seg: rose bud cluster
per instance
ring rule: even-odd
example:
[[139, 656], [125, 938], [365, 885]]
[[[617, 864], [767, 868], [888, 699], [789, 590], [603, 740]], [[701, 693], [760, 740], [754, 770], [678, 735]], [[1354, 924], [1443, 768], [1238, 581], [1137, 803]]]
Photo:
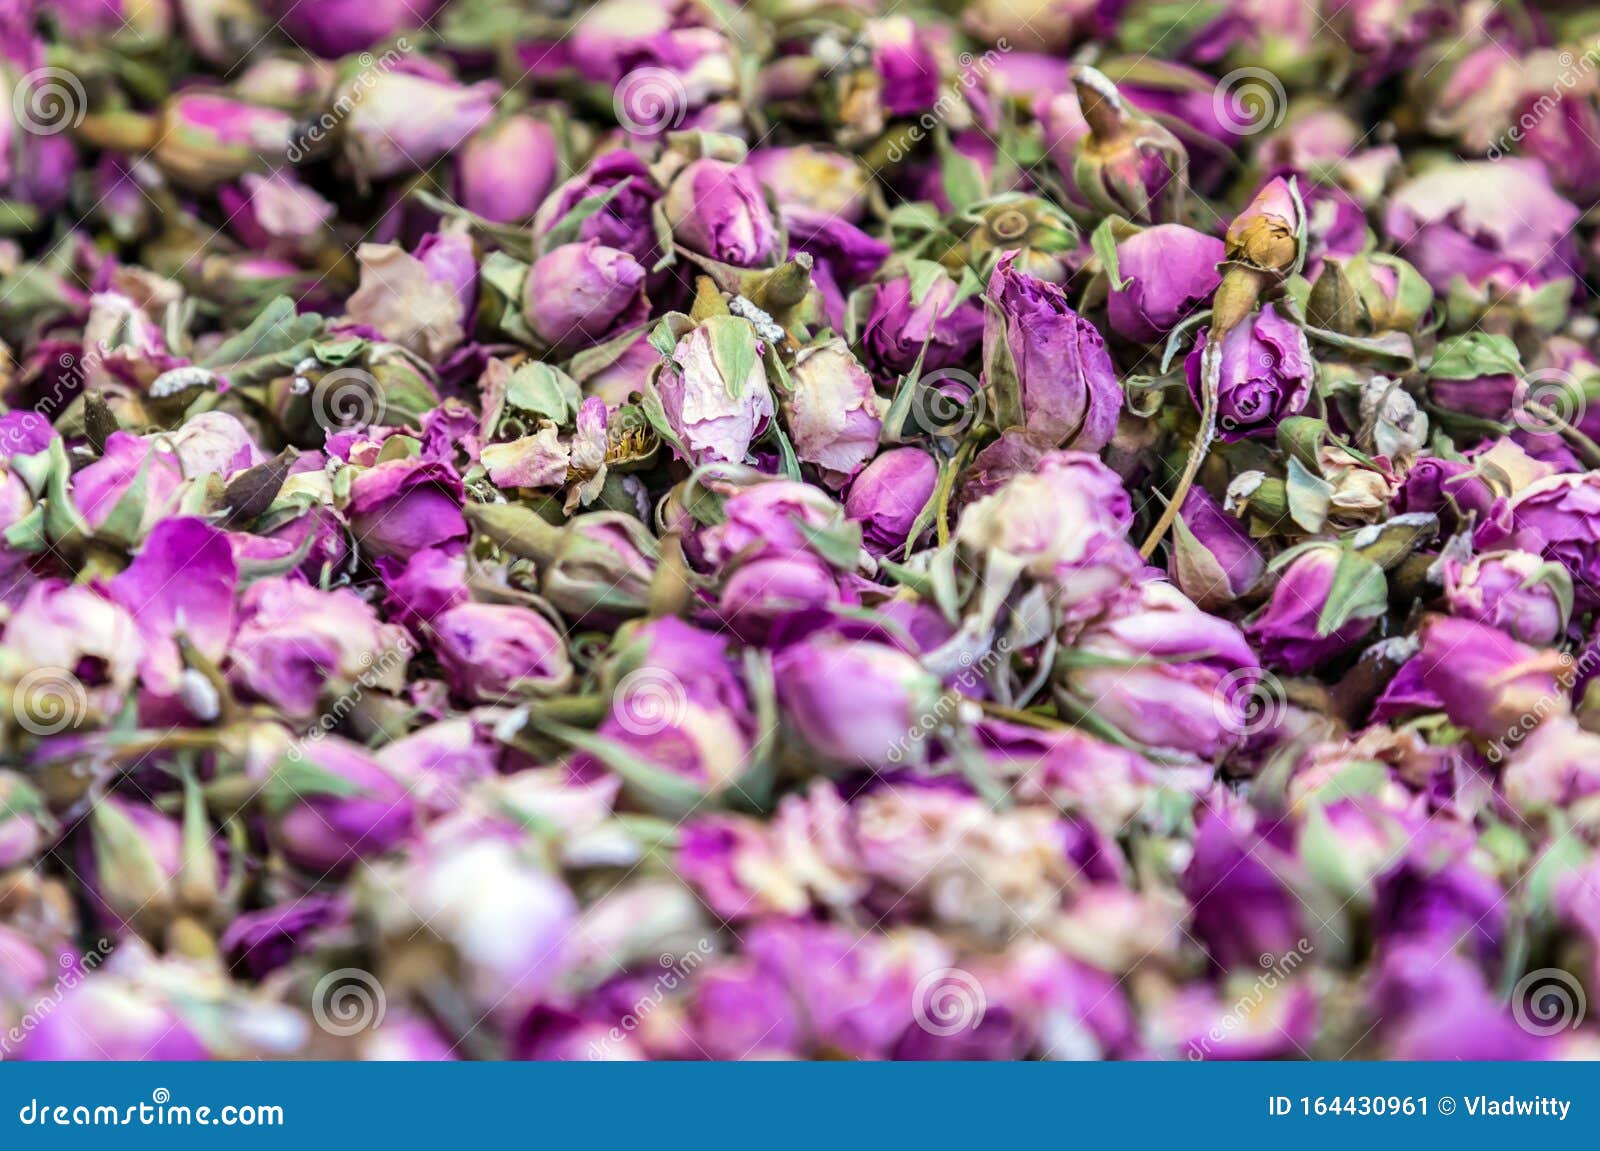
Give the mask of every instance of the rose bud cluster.
[[0, 222], [0, 1059], [1593, 1059], [1600, 970], [1600, 122], [1591, 12], [1423, 0], [1305, 4], [973, 0], [955, 5], [463, 0], [0, 3]]

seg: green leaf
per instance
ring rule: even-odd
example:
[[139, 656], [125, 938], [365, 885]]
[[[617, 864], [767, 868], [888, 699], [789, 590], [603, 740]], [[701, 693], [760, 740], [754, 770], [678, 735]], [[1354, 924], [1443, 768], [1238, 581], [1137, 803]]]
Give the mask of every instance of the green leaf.
[[1384, 613], [1388, 606], [1388, 586], [1383, 571], [1378, 565], [1352, 551], [1342, 549], [1329, 592], [1318, 618], [1317, 631], [1318, 638], [1327, 638], [1352, 620], [1373, 618]]
[[736, 399], [742, 395], [746, 382], [756, 369], [760, 358], [754, 326], [747, 320], [734, 315], [708, 317], [703, 323], [710, 340], [712, 357], [722, 378], [729, 396]]
[[547, 419], [560, 426], [565, 426], [575, 417], [582, 398], [578, 384], [563, 371], [547, 363], [530, 360], [519, 366], [507, 380], [506, 402], [519, 410]]
[[983, 199], [986, 193], [983, 171], [976, 161], [945, 142], [941, 148], [941, 175], [945, 194], [955, 212], [960, 212]]
[[1335, 490], [1332, 484], [1308, 470], [1295, 456], [1288, 456], [1286, 494], [1290, 516], [1297, 525], [1307, 532], [1320, 531], [1327, 517]]
[[809, 524], [797, 515], [791, 515], [791, 520], [795, 526], [806, 538], [808, 547], [832, 566], [844, 573], [856, 570], [861, 550], [861, 526], [858, 522], [842, 519], [831, 525], [819, 528]]
[[323, 328], [323, 317], [314, 313], [297, 314], [293, 300], [285, 295], [273, 299], [245, 329], [226, 340], [201, 362], [200, 366], [226, 377], [236, 387], [272, 378], [302, 358], [309, 350], [308, 342]]
[[1112, 291], [1122, 291], [1133, 281], [1121, 279], [1117, 251], [1117, 243], [1114, 231], [1115, 219], [1107, 216], [1096, 228], [1091, 236], [1091, 247], [1099, 259]]
[[1474, 331], [1442, 340], [1428, 369], [1430, 379], [1463, 380], [1502, 375], [1520, 376], [1523, 371], [1520, 355], [1514, 343], [1506, 336], [1479, 331]]
[[943, 266], [936, 261], [920, 260], [909, 261], [907, 272], [910, 290], [910, 301], [913, 306], [919, 306], [926, 297], [932, 286], [942, 278], [947, 278], [948, 274]]

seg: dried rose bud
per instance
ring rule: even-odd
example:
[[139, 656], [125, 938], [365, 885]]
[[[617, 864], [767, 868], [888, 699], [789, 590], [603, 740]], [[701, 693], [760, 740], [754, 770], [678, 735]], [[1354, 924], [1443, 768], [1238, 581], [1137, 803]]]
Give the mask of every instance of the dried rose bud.
[[522, 305], [525, 318], [534, 332], [556, 349], [573, 350], [601, 343], [607, 336], [643, 322], [649, 316], [649, 303], [645, 293], [646, 270], [627, 252], [604, 246], [596, 239], [556, 247], [539, 258], [528, 272]]
[[801, 350], [790, 372], [792, 391], [783, 404], [786, 423], [798, 458], [819, 468], [830, 487], [839, 488], [856, 474], [877, 449], [881, 424], [881, 405], [871, 379], [842, 340], [836, 339]]
[[753, 169], [706, 156], [691, 162], [672, 181], [664, 201], [666, 217], [678, 243], [694, 251], [732, 266], [752, 268], [770, 265], [780, 254], [780, 232], [766, 201], [763, 188]]
[[514, 113], [483, 128], [466, 141], [456, 158], [457, 199], [465, 209], [496, 223], [514, 223], [531, 219], [554, 184], [559, 168], [559, 148], [554, 131], [546, 122], [526, 113]]
[[1090, 131], [1076, 143], [1072, 175], [1078, 191], [1094, 206], [1109, 214], [1120, 214], [1138, 222], [1169, 222], [1178, 219], [1187, 190], [1187, 153], [1181, 141], [1154, 120], [1134, 110], [1105, 75], [1094, 68], [1080, 67], [1073, 76], [1078, 101]]
[[712, 460], [741, 463], [749, 452], [752, 441], [774, 415], [774, 407], [755, 331], [749, 320], [733, 316], [711, 316], [681, 338], [653, 384], [668, 425], [678, 441], [672, 445], [677, 454], [694, 463]]

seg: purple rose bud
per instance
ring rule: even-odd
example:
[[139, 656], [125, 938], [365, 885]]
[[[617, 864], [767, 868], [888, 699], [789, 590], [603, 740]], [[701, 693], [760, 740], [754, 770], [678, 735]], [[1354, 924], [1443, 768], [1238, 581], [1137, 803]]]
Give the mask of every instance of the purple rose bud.
[[781, 981], [749, 960], [727, 960], [710, 969], [694, 982], [688, 1020], [697, 1046], [712, 1059], [734, 1059], [798, 1057], [805, 1051], [803, 1025], [794, 1003]]
[[360, 473], [353, 482], [346, 512], [359, 545], [370, 555], [404, 557], [422, 549], [454, 545], [467, 539], [469, 533], [460, 507], [465, 495], [460, 478], [446, 462], [416, 458], [385, 461]]
[[228, 226], [248, 248], [261, 254], [292, 256], [303, 251], [313, 252], [318, 241], [327, 235], [335, 209], [326, 199], [282, 169], [265, 176], [247, 172], [236, 185], [224, 186], [218, 193], [218, 200], [228, 217]]
[[[22, 932], [8, 926], [0, 926], [0, 997], [8, 1002], [8, 1007], [0, 1016], [0, 1022], [9, 1023], [20, 1013], [9, 1004], [19, 1003], [47, 988], [58, 972], [45, 951]], [[64, 958], [69, 962], [72, 958], [69, 952]]]
[[544, 237], [582, 203], [603, 199], [605, 205], [584, 218], [578, 227], [577, 240], [597, 239], [605, 246], [627, 251], [647, 268], [657, 263], [657, 244], [652, 221], [653, 207], [662, 194], [643, 159], [624, 149], [601, 153], [585, 171], [562, 184], [541, 204], [534, 221], [534, 236]]
[[1253, 588], [1265, 573], [1266, 561], [1240, 520], [1227, 512], [1201, 487], [1190, 488], [1178, 518], [1168, 566], [1174, 583], [1200, 607], [1211, 611], [1239, 599]]
[[891, 117], [912, 116], [932, 108], [940, 95], [941, 71], [927, 37], [909, 16], [895, 15], [872, 20], [867, 26], [867, 38], [871, 44], [873, 65], [881, 80], [884, 111]]
[[1291, 884], [1298, 870], [1292, 856], [1291, 830], [1285, 821], [1274, 822], [1245, 805], [1220, 796], [1198, 813], [1193, 856], [1182, 877], [1182, 890], [1191, 901], [1194, 930], [1215, 963], [1226, 969], [1260, 970], [1282, 956], [1296, 952], [1305, 932], [1301, 901]]
[[645, 294], [646, 271], [628, 252], [604, 246], [596, 239], [556, 247], [539, 258], [528, 273], [523, 300], [523, 313], [534, 332], [556, 349], [573, 350], [601, 343], [609, 334], [640, 324], [649, 316], [649, 304]]
[[538, 562], [541, 572], [540, 589], [547, 601], [574, 621], [592, 616], [601, 620], [642, 613], [648, 606], [655, 568], [656, 544], [653, 536], [636, 518], [625, 513], [601, 511], [579, 515], [521, 554]]
[[116, 796], [106, 796], [95, 802], [89, 814], [87, 842], [84, 847], [82, 870], [102, 924], [119, 932], [135, 931], [154, 939], [180, 906], [178, 878], [184, 859], [183, 829], [178, 821], [140, 803], [131, 802]]
[[269, 816], [268, 835], [274, 847], [292, 864], [316, 876], [346, 872], [359, 861], [388, 851], [410, 838], [417, 815], [417, 804], [404, 784], [384, 768], [359, 745], [332, 735], [290, 746], [261, 782]]
[[749, 770], [756, 735], [750, 720], [749, 697], [725, 635], [706, 632], [670, 617], [627, 627], [614, 646], [616, 680], [609, 713], [598, 731], [639, 761], [713, 794], [738, 781]]
[[1280, 275], [1286, 275], [1297, 266], [1302, 256], [1302, 234], [1306, 225], [1303, 205], [1297, 202], [1289, 179], [1278, 175], [1263, 185], [1249, 204], [1231, 222], [1224, 237], [1227, 259]]
[[266, 458], [249, 431], [236, 417], [221, 411], [209, 411], [194, 415], [168, 436], [169, 442], [176, 452], [183, 476], [188, 480], [213, 474], [224, 480], [231, 478], [235, 473], [262, 463]]
[[1452, 723], [1492, 741], [1520, 738], [1547, 716], [1567, 711], [1567, 695], [1555, 678], [1565, 666], [1557, 652], [1532, 648], [1517, 642], [1499, 628], [1470, 620], [1435, 615], [1426, 621], [1421, 632], [1421, 648], [1417, 656], [1422, 685], [1441, 700]]
[[531, 219], [556, 181], [559, 165], [559, 148], [554, 131], [547, 123], [527, 113], [514, 113], [479, 130], [464, 144], [456, 158], [457, 198], [464, 208], [496, 223], [515, 223]]
[[1496, 517], [1496, 506], [1503, 508], [1505, 503], [1473, 465], [1465, 461], [1423, 456], [1413, 464], [1395, 500], [1395, 510], [1400, 513], [1430, 513], [1439, 515], [1443, 531], [1450, 533], [1460, 530], [1469, 515], [1480, 526]]
[[1600, 475], [1592, 473], [1554, 475], [1538, 481], [1519, 491], [1510, 504], [1511, 546], [1539, 555], [1563, 566], [1571, 576], [1576, 602], [1580, 609], [1593, 608], [1600, 598], [1600, 542]]
[[1485, 964], [1498, 961], [1506, 916], [1503, 891], [1499, 883], [1468, 859], [1473, 845], [1471, 837], [1460, 834], [1460, 827], [1428, 824], [1409, 840], [1403, 857], [1375, 880], [1372, 928], [1381, 946], [1395, 946], [1403, 943], [1430, 944], [1441, 953], [1469, 949]]
[[819, 468], [830, 487], [842, 487], [876, 451], [881, 423], [880, 405], [871, 379], [842, 340], [836, 339], [800, 350], [790, 371], [791, 392], [784, 406], [789, 433], [798, 458]]
[[891, 252], [888, 245], [868, 235], [859, 228], [836, 217], [797, 207], [784, 209], [783, 220], [788, 230], [792, 256], [803, 252], [813, 258], [811, 280], [822, 299], [828, 321], [835, 330], [844, 330], [848, 293], [869, 279]]
[[469, 714], [432, 723], [386, 745], [377, 754], [378, 761], [404, 783], [429, 815], [442, 815], [458, 810], [474, 786], [497, 775], [501, 747], [491, 734]]
[[1517, 126], [1529, 125], [1517, 143], [1517, 151], [1541, 162], [1549, 172], [1554, 182], [1578, 204], [1592, 203], [1600, 192], [1600, 149], [1595, 142], [1600, 139], [1600, 119], [1592, 100], [1560, 101], [1558, 107], [1547, 111], [1537, 92], [1527, 92], [1516, 117]]
[[420, 75], [395, 69], [362, 76], [352, 83], [363, 84], [358, 96], [347, 92], [341, 97], [350, 101], [350, 110], [340, 127], [344, 158], [360, 180], [374, 180], [422, 169], [456, 149], [491, 117], [501, 86], [489, 81], [467, 86], [443, 77]]
[[239, 571], [226, 535], [198, 517], [176, 517], [158, 522], [130, 565], [109, 583], [109, 595], [127, 608], [136, 620], [146, 649], [140, 672], [145, 691], [163, 696], [178, 694], [184, 682], [184, 661], [177, 642], [179, 636], [205, 659], [220, 665], [234, 633], [234, 603]]
[[[16, 1053], [18, 1059], [40, 1061], [156, 1060], [165, 1061], [197, 1061], [209, 1058], [208, 1048], [197, 1033], [183, 1020], [169, 993], [106, 967], [78, 976], [71, 987], [64, 989], [52, 1012], [39, 1014], [38, 1026], [25, 1033]], [[124, 941], [119, 950], [134, 946]]]
[[941, 267], [919, 264], [917, 274], [899, 277], [876, 286], [862, 337], [863, 349], [876, 373], [887, 379], [909, 372], [921, 354], [924, 373], [953, 366], [967, 359], [977, 347], [985, 327], [983, 306], [972, 296], [958, 301], [959, 285]]
[[1136, 343], [1152, 343], [1164, 338], [1175, 327], [1211, 299], [1221, 278], [1218, 268], [1226, 253], [1221, 240], [1178, 224], [1165, 224], [1139, 231], [1116, 245], [1117, 269], [1109, 292], [1108, 315], [1113, 332]]
[[316, 946], [319, 934], [348, 923], [348, 906], [341, 897], [309, 893], [289, 902], [240, 915], [229, 924], [218, 940], [219, 949], [228, 960], [231, 970], [247, 974], [258, 981], [285, 966], [298, 955], [307, 953]]
[[1446, 597], [1453, 615], [1498, 627], [1519, 641], [1536, 646], [1551, 645], [1565, 632], [1573, 596], [1571, 578], [1563, 568], [1522, 550], [1486, 553], [1464, 560], [1449, 555], [1441, 563]]
[[1169, 583], [1155, 579], [1145, 583], [1080, 633], [1075, 650], [1083, 659], [1068, 662], [1058, 687], [1132, 739], [1150, 747], [1175, 749], [1210, 758], [1238, 743], [1246, 721], [1236, 697], [1250, 690], [1257, 661], [1237, 626], [1201, 611]]
[[819, 217], [831, 218], [850, 225], [860, 223], [868, 202], [869, 174], [857, 158], [845, 152], [828, 151], [812, 144], [793, 147], [761, 147], [751, 151], [745, 163], [762, 183], [772, 189], [784, 210], [798, 208]]
[[290, 0], [272, 0], [267, 9], [295, 44], [330, 60], [361, 51], [402, 31], [425, 26], [441, 6], [442, 0], [324, 0], [312, 5], [299, 5]]
[[220, 92], [195, 89], [173, 95], [163, 108], [152, 156], [169, 179], [200, 191], [240, 177], [247, 172], [265, 170], [280, 162], [293, 146], [294, 121], [289, 112], [242, 102]]
[[754, 329], [748, 320], [733, 316], [712, 316], [682, 337], [654, 383], [667, 421], [679, 440], [673, 449], [689, 462], [721, 461], [739, 464], [749, 454], [751, 443], [772, 417], [775, 409]]
[[545, 617], [532, 609], [513, 604], [463, 603], [445, 610], [431, 621], [435, 651], [459, 694], [477, 703], [497, 703], [529, 693], [546, 694], [562, 690], [571, 677], [571, 667], [561, 635]]
[[1387, 586], [1382, 570], [1371, 561], [1335, 544], [1315, 543], [1282, 558], [1274, 565], [1280, 572], [1267, 605], [1248, 622], [1247, 633], [1267, 664], [1293, 674], [1304, 674], [1347, 653], [1371, 631], [1375, 619], [1388, 611]]
[[[1248, 320], [1230, 330], [1223, 339], [1217, 412], [1219, 435], [1226, 442], [1271, 435], [1283, 419], [1302, 412], [1310, 399], [1314, 369], [1304, 333], [1294, 323], [1279, 316], [1272, 304], [1266, 304]], [[1209, 331], [1201, 333], [1185, 363], [1187, 381], [1197, 406], [1201, 401], [1202, 361]]]
[[352, 591], [342, 589], [326, 592], [293, 578], [275, 577], [255, 581], [244, 591], [239, 604], [239, 625], [231, 647], [230, 679], [237, 687], [297, 717], [312, 716], [325, 690], [337, 693], [358, 680], [396, 690], [403, 682], [410, 643], [399, 625], [381, 623], [372, 607]]
[[888, 450], [875, 458], [854, 478], [844, 504], [847, 517], [862, 524], [863, 544], [875, 556], [884, 556], [904, 546], [918, 516], [931, 498], [938, 479], [938, 465], [928, 453], [920, 448], [904, 447]]
[[133, 685], [145, 650], [135, 620], [125, 608], [86, 585], [69, 585], [53, 579], [33, 583], [5, 626], [4, 638], [17, 677], [11, 687], [11, 711], [22, 725], [48, 731], [88, 725], [117, 713]]
[[815, 753], [839, 765], [880, 768], [899, 763], [924, 763], [929, 753], [923, 723], [936, 712], [941, 690], [940, 682], [913, 657], [893, 647], [823, 634], [803, 641], [778, 654], [773, 664], [783, 715], [799, 738]]
[[996, 395], [997, 416], [1004, 427], [1021, 423], [1051, 443], [1094, 452], [1111, 441], [1124, 398], [1121, 385], [1098, 329], [1071, 309], [1063, 288], [1014, 269], [1014, 252], [1002, 256], [990, 278], [983, 344], [986, 384]]
[[[1389, 238], [1441, 295], [1460, 290], [1459, 280], [1475, 299], [1488, 300], [1576, 275], [1576, 249], [1570, 231], [1580, 212], [1552, 189], [1543, 165], [1534, 160], [1506, 159], [1499, 162], [1462, 163], [1438, 166], [1398, 188], [1390, 199], [1383, 224]], [[1518, 204], [1518, 212], [1507, 212], [1506, 204]]]
[[702, 158], [691, 162], [673, 181], [667, 191], [664, 204], [667, 219], [677, 241], [693, 251], [731, 265], [749, 268], [767, 266], [779, 255], [780, 232], [768, 206], [761, 183], [751, 169], [714, 158]]
[[[1508, 753], [1502, 775], [1502, 785], [1507, 803], [1524, 819], [1532, 821], [1558, 813], [1582, 812], [1588, 798], [1600, 793], [1600, 737], [1581, 728], [1573, 718], [1561, 714], [1541, 724], [1523, 739], [1520, 729], [1516, 734], [1520, 742], [1512, 745], [1509, 738], [1491, 749], [1490, 758], [1495, 759], [1503, 746]], [[1583, 824], [1592, 825], [1592, 816], [1578, 815]]]
[[146, 439], [119, 430], [110, 436], [103, 456], [72, 476], [73, 500], [89, 527], [97, 531], [109, 528], [126, 537], [137, 539], [168, 511], [183, 478], [178, 458], [170, 443], [162, 439]]
[[1445, 946], [1449, 941], [1426, 940], [1383, 949], [1371, 995], [1373, 1016], [1379, 1021], [1377, 1034], [1382, 1054], [1389, 1059], [1429, 1061], [1535, 1059], [1545, 1056], [1544, 1042], [1518, 1025], [1499, 994], [1489, 987], [1479, 965]]
[[1127, 102], [1109, 78], [1094, 68], [1080, 66], [1072, 76], [1077, 99], [1089, 131], [1075, 142], [1071, 176], [1077, 191], [1093, 206], [1107, 214], [1117, 214], [1144, 223], [1170, 222], [1178, 217], [1187, 189], [1187, 152], [1182, 142], [1165, 127]]
[[963, 511], [957, 525], [956, 538], [976, 556], [1001, 556], [1035, 579], [1055, 582], [1074, 615], [1086, 616], [1139, 573], [1144, 564], [1125, 536], [1132, 522], [1131, 504], [1119, 478], [1093, 454], [1058, 450], [1039, 458], [1031, 474], [1018, 474], [993, 493], [971, 503]]
[[841, 509], [821, 489], [803, 482], [757, 477], [754, 481], [731, 492], [723, 505], [723, 521], [699, 530], [691, 543], [701, 565], [708, 569], [719, 569], [733, 561], [746, 561], [762, 556], [779, 556], [796, 553], [813, 554], [819, 536], [837, 536], [843, 518]]

